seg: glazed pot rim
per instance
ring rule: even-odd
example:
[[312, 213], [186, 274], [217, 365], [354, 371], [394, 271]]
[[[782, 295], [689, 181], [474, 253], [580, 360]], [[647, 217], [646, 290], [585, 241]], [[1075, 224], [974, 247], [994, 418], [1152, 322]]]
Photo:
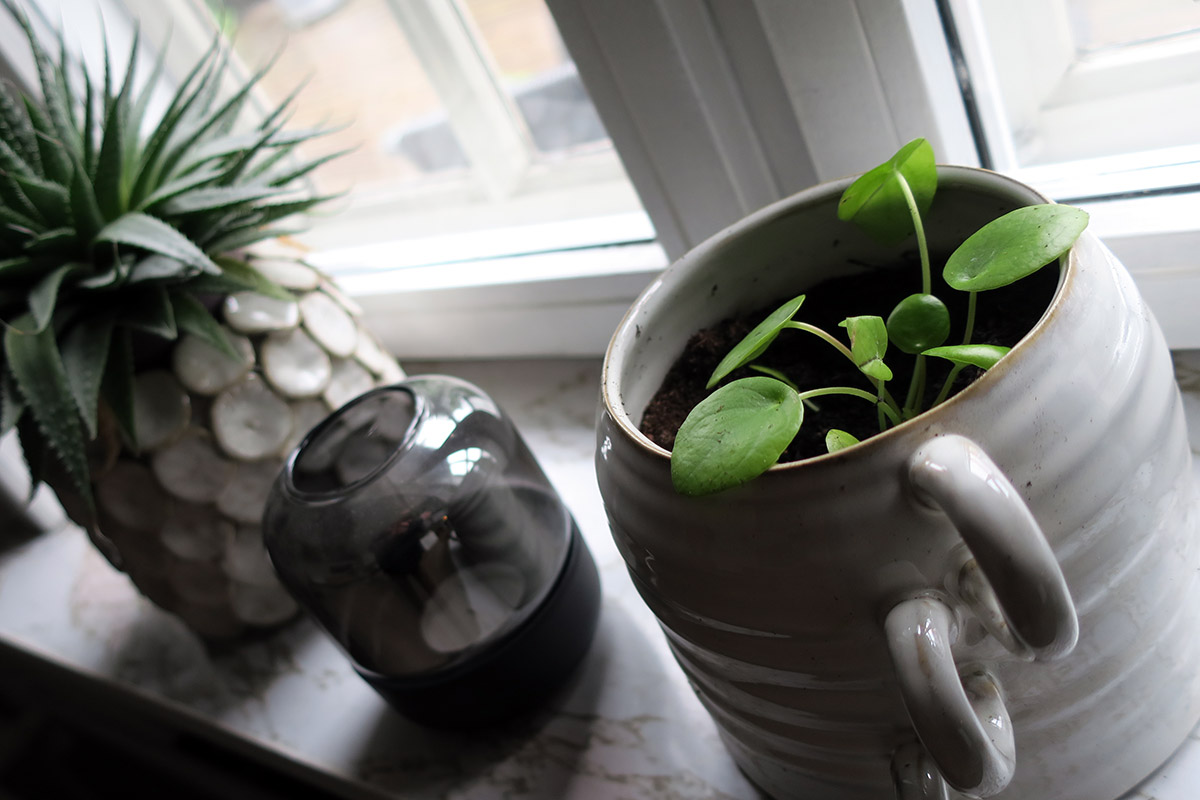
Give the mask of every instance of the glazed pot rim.
[[[603, 409], [630, 442], [647, 456], [669, 462], [671, 452], [650, 440], [634, 422], [620, 395], [619, 378], [613, 364], [632, 351], [628, 347], [623, 355], [617, 353], [621, 345], [642, 335], [635, 321], [639, 310], [649, 303], [663, 285], [691, 268], [692, 264], [704, 261], [733, 237], [751, 235], [758, 229], [793, 210], [841, 193], [858, 176], [849, 176], [821, 183], [765, 206], [719, 231], [671, 263], [638, 297], [626, 312], [614, 333], [606, 350], [601, 374], [601, 394]], [[1036, 323], [999, 362], [970, 384], [941, 403], [912, 418], [840, 451], [773, 465], [766, 473], [779, 473], [864, 456], [917, 428], [926, 428], [957, 406], [985, 392], [1012, 371], [1024, 351], [1031, 348], [1058, 315], [1063, 299], [1075, 282], [1078, 269], [1077, 248], [1073, 246], [1060, 261], [1059, 281], [1053, 297]], [[957, 165], [938, 165], [939, 188], [980, 187], [999, 194], [999, 186], [1007, 187], [1012, 196], [1025, 195], [1033, 203], [1053, 203], [1051, 199], [1032, 187], [1005, 174], [982, 168]]]

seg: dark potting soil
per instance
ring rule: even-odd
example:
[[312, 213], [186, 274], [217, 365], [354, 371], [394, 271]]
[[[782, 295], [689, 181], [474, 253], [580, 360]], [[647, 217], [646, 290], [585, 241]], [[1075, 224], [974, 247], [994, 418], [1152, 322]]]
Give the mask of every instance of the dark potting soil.
[[[777, 303], [742, 317], [726, 320], [693, 334], [645, 411], [639, 429], [652, 440], [670, 451], [677, 431], [691, 409], [711, 392], [704, 387], [717, 364], [747, 333], [788, 298], [780, 298]], [[875, 314], [885, 318], [900, 300], [920, 289], [919, 267], [915, 261], [901, 266], [828, 280], [811, 288], [795, 319], [815, 325], [846, 343], [846, 332], [837, 325], [848, 316]], [[976, 322], [972, 342], [1013, 346], [1037, 323], [1054, 296], [1059, 270], [1051, 265], [1011, 286], [978, 294]], [[846, 386], [872, 390], [867, 380], [850, 361], [816, 336], [800, 330], [785, 330], [755, 363], [783, 372], [801, 390], [833, 386]], [[780, 459], [786, 463], [826, 453], [825, 434], [832, 428], [848, 431], [861, 440], [879, 432], [878, 413], [873, 404], [855, 397], [823, 396], [814, 400], [819, 409], [805, 408], [803, 427]], [[962, 341], [968, 295], [948, 288], [940, 279], [940, 268], [935, 268], [934, 292], [951, 309], [952, 329], [947, 345]], [[895, 375], [887, 386], [900, 405], [904, 403], [915, 359], [890, 346], [884, 359]], [[950, 361], [927, 357], [926, 407], [937, 396], [950, 370]], [[983, 373], [971, 366], [960, 373], [952, 392], [959, 392]], [[746, 366], [732, 373], [724, 382], [761, 374]]]

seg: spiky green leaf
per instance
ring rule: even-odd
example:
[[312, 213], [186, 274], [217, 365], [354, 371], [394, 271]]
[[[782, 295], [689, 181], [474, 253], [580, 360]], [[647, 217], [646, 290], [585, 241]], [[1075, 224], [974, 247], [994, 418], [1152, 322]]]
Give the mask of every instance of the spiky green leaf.
[[0, 93], [0, 139], [8, 143], [27, 167], [29, 176], [41, 174], [41, 165], [36, 142], [36, 135], [27, 116], [23, 111], [23, 103], [5, 87]]
[[[205, 136], [218, 127], [226, 117], [232, 118], [236, 116], [242, 104], [273, 64], [273, 60], [258, 70], [227, 100], [210, 113], [204, 114], [189, 125], [183, 138], [178, 145], [171, 147], [163, 162], [162, 174], [173, 177], [179, 174], [176, 169], [180, 163]], [[212, 86], [208, 87], [209, 96], [203, 100], [206, 106], [215, 99], [218, 80], [211, 81]]]
[[104, 225], [105, 221], [98, 204], [94, 187], [87, 173], [87, 169], [82, 160], [75, 158], [69, 200], [74, 226], [81, 241], [91, 241]]
[[177, 291], [170, 294], [170, 299], [174, 310], [176, 323], [180, 331], [195, 335], [235, 359], [242, 359], [241, 355], [232, 345], [227, 334], [206, 307], [190, 293]]
[[130, 270], [128, 281], [132, 284], [150, 281], [179, 283], [199, 273], [197, 269], [176, 259], [158, 254], [153, 254], [138, 260]]
[[104, 227], [94, 240], [98, 243], [109, 242], [121, 245], [129, 245], [167, 256], [197, 268], [203, 272], [216, 273], [220, 270], [199, 247], [176, 229], [161, 220], [139, 212], [129, 212]]
[[39, 178], [20, 175], [12, 175], [13, 180], [25, 194], [37, 210], [39, 215], [49, 227], [63, 227], [69, 225], [71, 221], [70, 199], [66, 184], [60, 184]]
[[300, 164], [292, 169], [278, 174], [271, 177], [270, 186], [284, 186], [309, 174], [316, 169], [333, 160], [352, 152], [353, 148], [342, 149]]
[[[158, 48], [157, 56], [150, 73], [136, 99], [131, 103], [125, 129], [129, 132], [124, 159], [127, 169], [127, 185], [131, 190], [133, 181], [136, 177], [136, 168], [141, 144], [140, 135], [146, 118], [146, 114], [156, 90], [160, 88], [170, 42], [169, 37]], [[131, 59], [130, 66], [134, 63]]]
[[304, 232], [304, 227], [273, 227], [250, 224], [243, 227], [229, 230], [219, 238], [208, 243], [212, 252], [233, 252], [265, 240], [291, 236]]
[[242, 260], [226, 256], [218, 256], [214, 260], [220, 267], [225, 278], [232, 281], [243, 289], [248, 289], [272, 297], [283, 300], [294, 300], [295, 298], [288, 290], [269, 280], [248, 263]]
[[220, 167], [212, 166], [195, 171], [163, 185], [141, 201], [136, 210], [147, 212], [155, 212], [157, 205], [194, 189], [201, 188], [218, 180], [223, 173]]
[[26, 112], [34, 129], [37, 149], [42, 167], [42, 177], [58, 184], [68, 183], [70, 176], [70, 164], [64, 152], [64, 145], [45, 113], [35, 102], [28, 98], [24, 98]]
[[[247, 148], [229, 157], [229, 165], [225, 175], [221, 178], [221, 183], [226, 186], [232, 186], [244, 178], [244, 175], [258, 156], [268, 148], [268, 143], [279, 131], [279, 127], [262, 129], [258, 140]], [[282, 126], [282, 121], [277, 125]]]
[[215, 55], [218, 51], [221, 38], [219, 32], [214, 38], [209, 48], [183, 79], [154, 130], [143, 147], [130, 197], [131, 203], [136, 206], [161, 183], [162, 164], [166, 147], [176, 132], [181, 121], [198, 100], [202, 88], [212, 68]]
[[114, 323], [111, 315], [85, 317], [67, 331], [62, 338], [62, 357], [71, 392], [90, 439], [96, 436], [100, 389], [107, 361]]
[[87, 499], [91, 496], [83, 430], [53, 330], [48, 328], [40, 333], [30, 332], [34, 322], [27, 316], [5, 331], [4, 341], [7, 363], [37, 425], [37, 429], [61, 462], [74, 488]]
[[127, 328], [140, 330], [162, 339], [173, 340], [179, 335], [171, 302], [167, 291], [163, 286], [151, 285], [129, 293], [122, 312], [119, 317], [119, 324]]
[[14, 139], [0, 139], [0, 167], [7, 175], [17, 174], [27, 177], [34, 177], [35, 170], [14, 147]]
[[27, 502], [31, 502], [37, 490], [44, 481], [47, 470], [47, 462], [53, 457], [50, 452], [49, 447], [34, 418], [29, 414], [21, 416], [16, 425], [18, 439], [29, 474], [30, 480], [30, 489], [27, 498]]
[[46, 224], [45, 220], [24, 191], [16, 181], [15, 176], [28, 177], [30, 173], [22, 169], [13, 162], [17, 155], [0, 139], [0, 200], [4, 205], [28, 218], [35, 224]]
[[41, 274], [44, 271], [40, 262], [28, 256], [19, 256], [11, 258], [0, 260], [0, 280], [6, 283], [13, 284]]
[[[288, 200], [258, 204], [252, 213], [253, 217], [246, 221], [261, 226], [285, 219], [294, 215], [307, 212], [317, 206], [339, 198], [341, 193], [307, 198], [302, 200]], [[205, 241], [216, 241], [218, 237], [211, 237]]]
[[244, 207], [256, 201], [274, 197], [281, 193], [278, 188], [255, 186], [243, 186], [237, 187], [227, 186], [225, 187], [199, 188], [180, 195], [162, 205], [161, 213], [168, 216], [176, 216]]
[[48, 254], [54, 255], [70, 251], [77, 242], [75, 229], [65, 226], [38, 234], [26, 242], [24, 250], [31, 255]]
[[0, 436], [5, 435], [15, 427], [23, 415], [26, 409], [26, 404], [16, 387], [16, 382], [7, 368], [3, 368], [0, 372]]
[[33, 321], [33, 332], [40, 333], [46, 329], [51, 321], [60, 288], [64, 278], [72, 272], [80, 269], [79, 265], [73, 264], [66, 264], [55, 269], [38, 282], [29, 295], [29, 308]]
[[126, 200], [123, 195], [122, 184], [126, 167], [124, 163], [126, 134], [124, 117], [119, 102], [111, 102], [108, 107], [103, 126], [103, 130], [97, 162], [94, 184], [99, 209], [105, 219], [114, 220], [126, 209]]
[[101, 395], [113, 412], [118, 424], [128, 441], [136, 445], [137, 439], [134, 412], [134, 363], [131, 332], [124, 328], [116, 328], [113, 332], [107, 361], [101, 386]]
[[[48, 128], [44, 132], [59, 143], [60, 147], [72, 139], [74, 132], [69, 113], [71, 99], [65, 91], [50, 57], [42, 45], [27, 16], [21, 9], [12, 7], [11, 14], [21, 27], [30, 46], [39, 80]], [[69, 163], [61, 160], [61, 150], [53, 160], [53, 178], [64, 185], [69, 178]], [[52, 164], [47, 161], [48, 173]]]
[[0, 206], [0, 227], [15, 235], [11, 237], [5, 236], [5, 241], [13, 241], [23, 245], [27, 238], [35, 235], [46, 228], [44, 224], [29, 218], [10, 208]]

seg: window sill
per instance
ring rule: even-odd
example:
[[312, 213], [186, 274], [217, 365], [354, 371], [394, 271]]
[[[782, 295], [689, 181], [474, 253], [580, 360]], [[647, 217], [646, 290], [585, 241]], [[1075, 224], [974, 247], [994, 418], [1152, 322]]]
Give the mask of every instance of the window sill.
[[[622, 316], [647, 284], [667, 265], [667, 256], [655, 242], [637, 242], [397, 268], [359, 271], [332, 270], [341, 287], [363, 307], [367, 324], [389, 350], [402, 358], [501, 358], [565, 356], [595, 356], [603, 353]], [[325, 266], [318, 256], [313, 263]]]

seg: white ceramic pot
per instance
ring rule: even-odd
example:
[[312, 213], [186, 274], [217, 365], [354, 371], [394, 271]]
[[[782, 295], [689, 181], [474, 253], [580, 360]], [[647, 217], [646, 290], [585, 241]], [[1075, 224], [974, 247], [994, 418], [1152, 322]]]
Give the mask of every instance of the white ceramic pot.
[[[1054, 302], [1033, 330], [993, 370], [939, 407], [844, 452], [773, 468], [750, 484], [717, 495], [688, 499], [673, 492], [667, 453], [636, 430], [642, 412], [690, 334], [723, 318], [778, 303], [855, 264], [887, 264], [891, 254], [836, 219], [835, 204], [847, 181], [815, 188], [762, 210], [707, 241], [668, 269], [636, 302], [615, 334], [606, 358], [598, 436], [598, 479], [613, 533], [639, 591], [661, 622], [674, 653], [739, 764], [755, 782], [775, 797], [865, 800], [942, 797], [946, 782], [964, 794], [1024, 800], [1110, 800], [1121, 795], [1168, 757], [1200, 717], [1200, 553], [1190, 451], [1165, 341], [1124, 268], [1086, 231], [1065, 260]], [[1045, 201], [1029, 188], [994, 173], [941, 167], [939, 192], [928, 222], [932, 248], [946, 253], [982, 223], [1013, 207]]]

